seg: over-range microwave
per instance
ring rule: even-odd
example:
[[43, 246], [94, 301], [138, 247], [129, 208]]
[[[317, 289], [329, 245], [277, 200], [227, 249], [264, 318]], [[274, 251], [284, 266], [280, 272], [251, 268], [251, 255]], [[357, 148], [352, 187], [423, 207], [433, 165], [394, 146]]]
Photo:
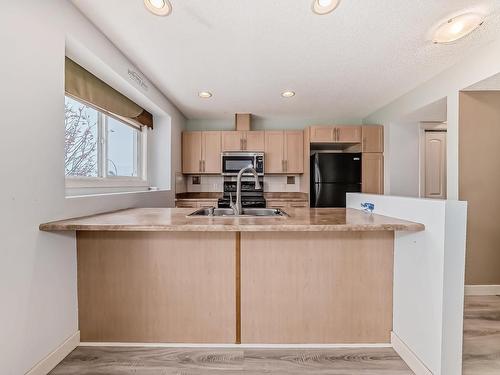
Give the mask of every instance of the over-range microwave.
[[242, 168], [250, 167], [254, 168], [259, 176], [264, 176], [264, 153], [260, 152], [245, 152], [235, 151], [233, 152], [223, 152], [221, 155], [222, 169], [222, 175], [227, 176], [236, 176]]

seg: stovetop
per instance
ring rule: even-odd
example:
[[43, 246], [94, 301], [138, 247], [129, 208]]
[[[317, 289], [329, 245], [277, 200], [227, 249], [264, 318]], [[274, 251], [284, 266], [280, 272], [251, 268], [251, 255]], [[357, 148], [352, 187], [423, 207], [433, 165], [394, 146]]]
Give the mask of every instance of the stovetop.
[[[266, 201], [263, 195], [263, 182], [261, 182], [261, 189], [255, 189], [255, 181], [241, 181], [241, 199], [242, 207], [251, 208], [266, 208]], [[231, 193], [233, 202], [236, 202], [236, 194], [237, 188], [236, 181], [224, 181], [224, 191], [223, 198], [218, 199], [218, 208], [230, 208], [229, 197]]]

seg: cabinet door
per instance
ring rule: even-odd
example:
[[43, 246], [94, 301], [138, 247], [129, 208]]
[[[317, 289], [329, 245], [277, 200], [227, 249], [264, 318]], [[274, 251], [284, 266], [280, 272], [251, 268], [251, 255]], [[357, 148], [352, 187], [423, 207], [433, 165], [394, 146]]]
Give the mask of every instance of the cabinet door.
[[284, 131], [265, 131], [265, 173], [284, 173]]
[[312, 126], [310, 129], [310, 142], [313, 143], [329, 143], [334, 142], [334, 127], [328, 126]]
[[205, 200], [203, 201], [198, 201], [197, 204], [197, 208], [202, 208], [217, 207], [218, 203], [218, 201], [216, 200]]
[[362, 159], [362, 193], [380, 194], [384, 194], [384, 161], [383, 154], [379, 153], [364, 153]]
[[240, 131], [222, 131], [222, 151], [239, 151], [243, 150], [243, 146], [244, 132]]
[[265, 138], [264, 131], [247, 131], [246, 134], [245, 140], [244, 142], [245, 150], [252, 151], [259, 151], [261, 152], [265, 150]]
[[202, 155], [202, 132], [183, 132], [182, 137], [182, 171], [187, 174], [194, 173], [201, 173]]
[[371, 126], [362, 126], [362, 152], [380, 153], [384, 153], [384, 130], [383, 126], [377, 125]]
[[210, 131], [208, 132], [202, 132], [202, 173], [221, 173], [221, 132], [217, 131]]
[[290, 208], [307, 208], [309, 205], [307, 201], [290, 201], [289, 204]]
[[343, 127], [336, 127], [336, 142], [341, 143], [360, 143], [362, 139], [362, 132], [360, 126], [347, 126]]
[[288, 208], [289, 208], [288, 202], [287, 201], [279, 200], [271, 200], [267, 199], [266, 202], [267, 209], [268, 208], [279, 208], [284, 210]]
[[175, 206], [176, 204], [176, 208], [197, 208], [198, 206], [197, 202], [196, 201], [188, 200], [177, 200]]
[[303, 131], [285, 131], [285, 148], [284, 152], [285, 158], [285, 172], [291, 174], [302, 174], [304, 171], [304, 154], [303, 156], [304, 146]]

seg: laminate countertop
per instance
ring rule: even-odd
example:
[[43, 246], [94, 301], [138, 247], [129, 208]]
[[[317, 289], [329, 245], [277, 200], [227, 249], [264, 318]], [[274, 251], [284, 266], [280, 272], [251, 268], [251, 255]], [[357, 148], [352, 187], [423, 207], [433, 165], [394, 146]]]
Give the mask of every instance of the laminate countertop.
[[187, 217], [194, 209], [176, 208], [135, 208], [90, 216], [46, 223], [39, 225], [41, 231], [176, 231], [180, 232], [195, 231], [230, 231], [234, 232], [289, 231], [409, 231], [421, 231], [425, 229], [423, 224], [398, 219], [379, 215], [366, 213], [360, 210], [335, 208], [303, 208], [286, 210], [290, 217], [267, 218], [261, 217], [244, 218], [216, 217]]

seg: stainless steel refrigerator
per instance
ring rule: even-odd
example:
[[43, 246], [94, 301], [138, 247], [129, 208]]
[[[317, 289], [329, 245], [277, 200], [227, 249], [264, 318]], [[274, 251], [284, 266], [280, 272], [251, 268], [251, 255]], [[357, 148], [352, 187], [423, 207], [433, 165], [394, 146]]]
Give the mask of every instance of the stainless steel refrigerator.
[[310, 171], [311, 179], [310, 189], [311, 203], [311, 207], [346, 207], [346, 193], [351, 192], [361, 192], [361, 169], [362, 153], [328, 153], [322, 152], [311, 155], [310, 163], [311, 167]]

